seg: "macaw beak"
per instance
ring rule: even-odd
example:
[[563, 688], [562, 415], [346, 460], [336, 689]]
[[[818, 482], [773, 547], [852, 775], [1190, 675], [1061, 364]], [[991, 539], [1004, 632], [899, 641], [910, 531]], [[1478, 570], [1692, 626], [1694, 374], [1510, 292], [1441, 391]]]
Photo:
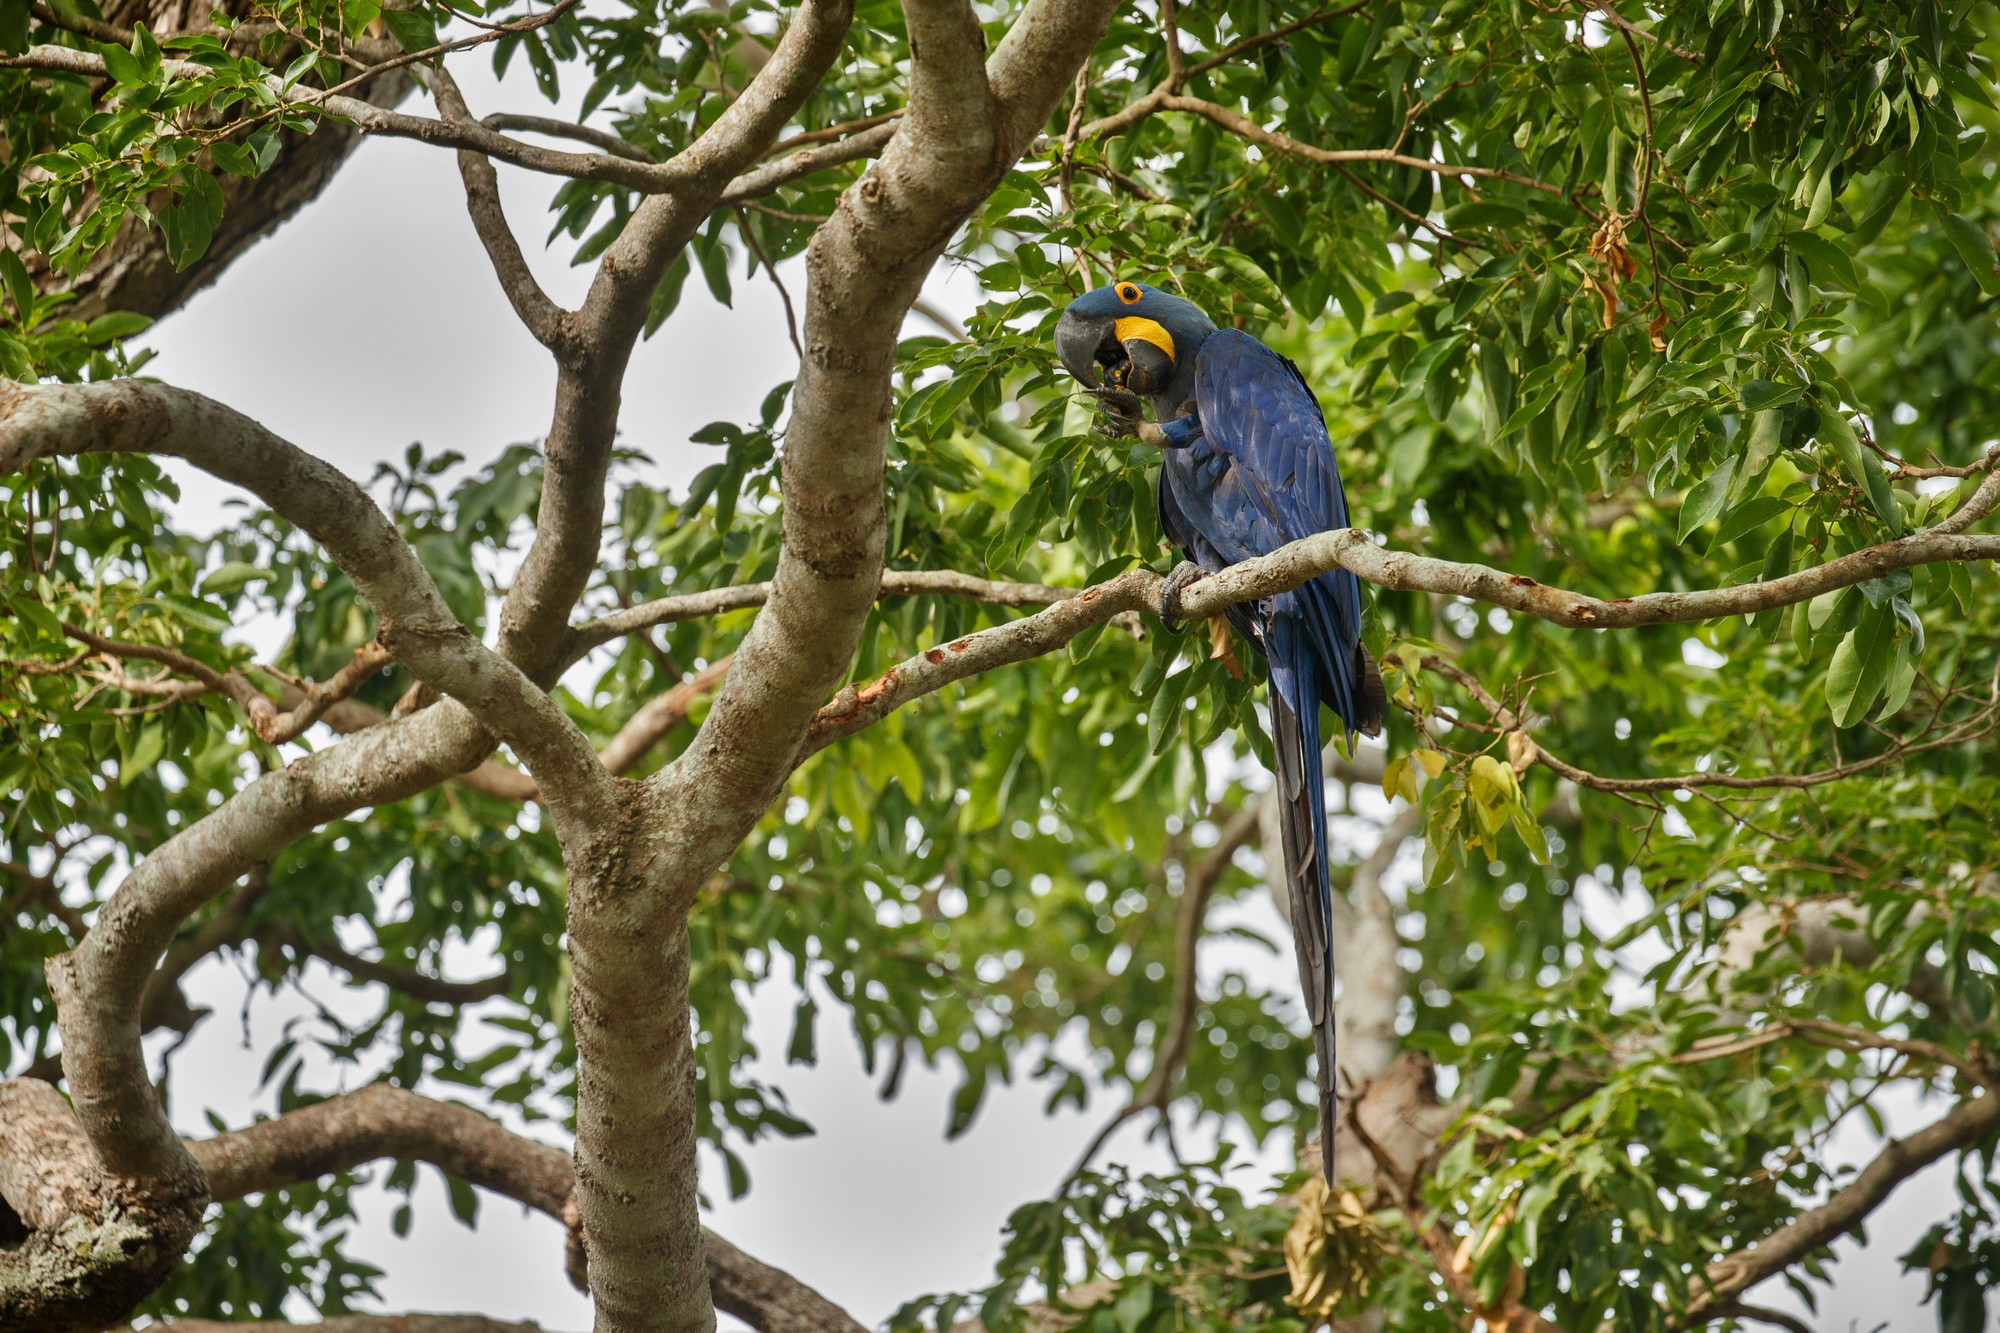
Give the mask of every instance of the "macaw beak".
[[[1174, 374], [1174, 359], [1155, 339], [1167, 336], [1151, 321], [1128, 318], [1105, 317], [1087, 318], [1066, 310], [1058, 323], [1055, 338], [1058, 355], [1065, 366], [1087, 388], [1099, 387], [1099, 367], [1111, 385], [1144, 395], [1162, 391]], [[1141, 336], [1136, 327], [1125, 330], [1133, 335], [1120, 340], [1121, 326], [1143, 326], [1153, 333]]]
[[1115, 335], [1115, 319], [1107, 317], [1091, 318], [1079, 316], [1071, 309], [1061, 316], [1055, 334], [1056, 351], [1064, 366], [1087, 388], [1098, 388], [1100, 381], [1096, 368], [1100, 364], [1110, 369], [1126, 359]]

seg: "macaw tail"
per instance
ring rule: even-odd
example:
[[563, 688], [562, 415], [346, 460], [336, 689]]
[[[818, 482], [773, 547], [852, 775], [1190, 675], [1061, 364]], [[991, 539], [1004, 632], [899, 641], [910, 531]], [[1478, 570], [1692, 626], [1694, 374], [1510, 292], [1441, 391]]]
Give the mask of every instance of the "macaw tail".
[[1312, 1026], [1317, 1057], [1322, 1165], [1327, 1182], [1333, 1182], [1336, 1064], [1334, 1005], [1335, 964], [1330, 927], [1331, 901], [1319, 714], [1320, 668], [1317, 655], [1294, 619], [1279, 616], [1270, 627], [1268, 646], [1272, 688], [1270, 697], [1281, 835], [1293, 933], [1306, 1008]]

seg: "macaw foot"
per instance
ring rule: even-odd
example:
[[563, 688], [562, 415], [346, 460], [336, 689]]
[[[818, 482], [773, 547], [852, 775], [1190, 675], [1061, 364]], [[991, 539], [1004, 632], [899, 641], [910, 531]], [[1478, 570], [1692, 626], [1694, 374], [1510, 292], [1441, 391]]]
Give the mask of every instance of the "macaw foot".
[[1143, 418], [1143, 401], [1135, 393], [1120, 387], [1104, 386], [1085, 390], [1095, 396], [1102, 418], [1095, 428], [1098, 433], [1110, 439], [1135, 438], [1156, 448], [1169, 447], [1167, 433], [1159, 426]]
[[1207, 576], [1207, 572], [1193, 562], [1183, 560], [1163, 581], [1160, 598], [1160, 614], [1163, 625], [1170, 633], [1183, 633], [1186, 618], [1181, 607], [1181, 597], [1187, 588]]

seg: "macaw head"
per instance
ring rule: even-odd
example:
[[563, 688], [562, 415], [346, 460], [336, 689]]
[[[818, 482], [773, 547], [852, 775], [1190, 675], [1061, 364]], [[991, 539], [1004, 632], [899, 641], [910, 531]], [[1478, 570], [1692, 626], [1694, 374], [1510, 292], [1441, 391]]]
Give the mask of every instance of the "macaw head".
[[1155, 399], [1169, 416], [1191, 392], [1194, 355], [1216, 326], [1200, 308], [1186, 299], [1128, 279], [1091, 291], [1073, 301], [1061, 316], [1055, 335], [1058, 354], [1064, 365], [1087, 387], [1098, 387], [1101, 379], [1112, 386]]

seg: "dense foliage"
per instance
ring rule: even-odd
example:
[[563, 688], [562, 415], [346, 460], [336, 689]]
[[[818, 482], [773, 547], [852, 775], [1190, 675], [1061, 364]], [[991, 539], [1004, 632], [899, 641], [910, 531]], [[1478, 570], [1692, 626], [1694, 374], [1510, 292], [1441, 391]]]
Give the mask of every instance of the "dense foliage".
[[[1994, 10], [1981, 4], [1724, 0], [1595, 9], [1529, 0], [1373, 1], [1309, 16], [1264, 0], [1123, 10], [1093, 60], [1082, 106], [1013, 171], [952, 249], [983, 291], [964, 337], [907, 340], [888, 480], [889, 566], [1081, 587], [1139, 563], [1166, 569], [1145, 447], [1099, 438], [1052, 360], [1052, 322], [1071, 296], [1115, 274], [1175, 289], [1294, 356], [1324, 403], [1358, 522], [1398, 548], [1610, 597], [1766, 580], [1932, 525], [1974, 494], [1996, 430]], [[1702, 1300], [1702, 1265], [1772, 1233], [1830, 1191], [1825, 1135], [1906, 1079], [1970, 1100], [1996, 998], [1993, 726], [2000, 721], [2000, 636], [1986, 565], [1931, 564], [1750, 617], [1585, 631], [1434, 594], [1377, 591], [1368, 630], [1397, 700], [1382, 788], [1423, 806], [1424, 872], [1397, 895], [1404, 1045], [1434, 1060], [1466, 1116], [1405, 1207], [1328, 1225], [1343, 1315], [1377, 1302], [1397, 1329], [1459, 1328], [1466, 1308], [1543, 1310], [1559, 1327], [1665, 1328]], [[1057, 655], [974, 679], [816, 755], [701, 901], [692, 932], [703, 1138], [744, 1190], [743, 1144], [808, 1131], [777, 1089], [745, 1078], [747, 993], [793, 965], [804, 979], [788, 1056], [853, 1039], [888, 1080], [911, 1058], [959, 1070], [949, 1132], [969, 1126], [994, 1079], [1037, 1079], [1053, 1107], [1141, 1096], [1173, 1016], [1179, 910], [1203, 853], [1262, 790], [1255, 662], [1147, 623], [1091, 632]], [[146, 459], [81, 456], [0, 480], [0, 853], [9, 861], [2, 1031], [13, 1069], [47, 1052], [51, 1012], [40, 974], [132, 860], [325, 732], [267, 745], [232, 700], [141, 654], [96, 651], [66, 626], [280, 684], [332, 677], [374, 633], [370, 612], [312, 542], [254, 507], [219, 533], [176, 532], [160, 515], [172, 485]], [[177, 263], [204, 250], [223, 172], [254, 175], [320, 115], [288, 92], [343, 82], [342, 38], [422, 49], [515, 9], [287, 1], [207, 32], [116, 47], [8, 3], [0, 37], [100, 53], [112, 78], [7, 68], [3, 365], [13, 377], [100, 378], [138, 368], [139, 319], [64, 320], [61, 276], [124, 226], [156, 226]], [[468, 1059], [457, 1007], [379, 985], [380, 1014], [330, 1049], [406, 1085], [434, 1078], [537, 1117], [570, 1113], [562, 856], [534, 806], [460, 782], [320, 828], [214, 909], [272, 986], [365, 925], [372, 959], [414, 975], [475, 932], [497, 939], [513, 1043]], [[1297, 1326], [1282, 1242], [1295, 1205], [1241, 1196], [1203, 1164], [1167, 1180], [1085, 1174], [1063, 1198], [1022, 1208], [993, 1291], [905, 1310], [943, 1326], [973, 1305], [996, 1328], [1044, 1292], [1076, 1291], [1098, 1329]], [[724, 6], [581, 5], [490, 44], [543, 83], [588, 79], [587, 115], [659, 158], [714, 118], [783, 14], [762, 0]], [[759, 417], [697, 434], [715, 460], [681, 496], [617, 472], [594, 610], [770, 576], [789, 385], [776, 384]], [[417, 450], [371, 483], [467, 625], [480, 630], [531, 532], [542, 459], [524, 447], [476, 464]], [[370, 1285], [334, 1244], [350, 1176], [231, 1205], [156, 1310], [269, 1314], [289, 1292], [339, 1312]], [[1172, 1106], [1254, 1139], [1315, 1129], [1295, 997], [1219, 974], [1204, 979]], [[569, 675], [563, 706], [603, 743], [645, 702], [732, 652], [755, 612], [736, 611], [614, 641]], [[662, 322], [694, 269], [718, 298], [803, 248], [861, 162], [713, 217], [653, 299]], [[1912, 1260], [1934, 1272], [1947, 1333], [1981, 1327], [1996, 1204], [1981, 1182], [1991, 1141], [1966, 1143], [1963, 1196]], [[898, 109], [908, 42], [896, 5], [867, 0], [843, 61], [798, 120], [812, 132]], [[866, 635], [853, 678], [1019, 613], [951, 595], [886, 598]], [[632, 215], [632, 190], [576, 180], [559, 197], [553, 242], [592, 260]], [[1784, 942], [1794, 915], [1819, 908], [1849, 937], [1832, 956]], [[1591, 888], [1645, 904], [1608, 936], [1579, 907]], [[285, 625], [284, 651], [261, 665], [231, 630], [258, 617]], [[414, 682], [392, 664], [353, 697], [386, 713]], [[268, 1064], [286, 1107], [312, 1101], [292, 1050]], [[1221, 899], [1264, 892], [1248, 851], [1215, 887]], [[1483, 1239], [1442, 1274], [1424, 1229]], [[636, 774], [692, 743], [700, 696]], [[1804, 777], [1791, 786], [1701, 786], [1712, 775]], [[1786, 1275], [1810, 1299], [1817, 1244]]]

